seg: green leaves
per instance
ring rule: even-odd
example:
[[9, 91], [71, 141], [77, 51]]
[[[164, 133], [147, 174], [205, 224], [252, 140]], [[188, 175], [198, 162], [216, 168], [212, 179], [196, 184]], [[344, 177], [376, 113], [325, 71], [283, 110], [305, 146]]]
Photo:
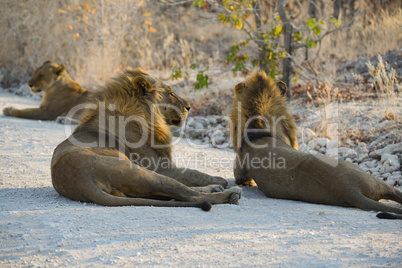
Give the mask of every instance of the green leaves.
[[309, 48], [314, 48], [317, 44], [317, 43], [313, 41], [306, 38], [305, 41], [307, 48], [311, 49]]
[[[319, 38], [321, 32], [321, 28], [320, 25], [324, 25], [324, 21], [320, 20], [317, 22], [315, 18], [310, 18], [309, 20], [308, 18], [306, 25], [309, 30], [310, 28], [310, 35], [317, 36], [315, 37]], [[305, 38], [304, 41], [308, 49], [316, 47], [317, 43], [309, 38]], [[295, 40], [300, 41], [301, 39], [301, 35], [297, 35], [296, 37], [296, 32], [293, 36]]]
[[[193, 85], [196, 90], [202, 89], [204, 87], [208, 88], [209, 84], [209, 79], [208, 75], [204, 74], [209, 68], [208, 66], [205, 70], [200, 70], [198, 73], [196, 78], [197, 82], [193, 84]], [[180, 67], [173, 66], [172, 69], [171, 79], [173, 80], [177, 80], [183, 78], [184, 73], [187, 79], [189, 76], [188, 72], [183, 72]], [[197, 64], [193, 64], [189, 67], [193, 70], [197, 69]]]
[[[179, 67], [173, 66], [172, 69], [172, 73], [170, 77], [171, 77], [172, 81], [174, 80], [178, 80], [178, 79], [183, 77], [183, 73], [181, 69], [181, 67]], [[186, 76], [188, 76], [188, 74], [189, 73], [185, 72]]]
[[[311, 18], [307, 20], [307, 26], [311, 31], [311, 33], [316, 33], [314, 34], [318, 37], [321, 31], [321, 29], [319, 25], [317, 23], [315, 18]], [[319, 24], [323, 24], [325, 23], [321, 20], [320, 19]]]
[[220, 21], [221, 21], [224, 23], [229, 23], [232, 27], [240, 29], [244, 29], [244, 25], [245, 17], [242, 16], [236, 13], [233, 13], [229, 15], [228, 16], [223, 13], [221, 13], [218, 17]]
[[336, 29], [337, 28], [342, 24], [342, 20], [341, 19], [337, 20], [336, 18], [332, 18], [330, 21], [330, 23], [335, 25]]
[[240, 42], [237, 44], [232, 44], [231, 50], [229, 53], [226, 57], [227, 62], [230, 63], [234, 63], [235, 65], [233, 69], [232, 68], [233, 73], [236, 73], [237, 71], [241, 71], [246, 69], [244, 64], [245, 64], [248, 59], [249, 61], [249, 55], [239, 55], [239, 53], [242, 47], [247, 47], [249, 41], [248, 39], [244, 42]]
[[[220, 6], [224, 11], [218, 15], [218, 19], [223, 23], [228, 24], [233, 28], [243, 30], [247, 35], [248, 39], [232, 44], [229, 52], [225, 57], [227, 63], [233, 65], [232, 69], [233, 73], [240, 71], [246, 70], [247, 64], [262, 68], [270, 76], [274, 78], [282, 74], [279, 70], [281, 60], [285, 58], [287, 53], [284, 48], [282, 38], [285, 32], [283, 23], [279, 14], [277, 13], [273, 16], [267, 10], [264, 5], [265, 1], [261, 1], [257, 4], [255, 0], [222, 0], [213, 2], [214, 4]], [[298, 27], [293, 28], [296, 32], [292, 32], [291, 46], [296, 48], [306, 47], [309, 49], [316, 47], [322, 38], [324, 29], [326, 29], [324, 21], [313, 18], [298, 22]], [[208, 77], [205, 73], [208, 69], [198, 71], [197, 77], [197, 81], [194, 85], [195, 89], [200, 89], [204, 87], [208, 87]], [[197, 6], [201, 8], [208, 4], [208, 0], [193, 0], [193, 6]], [[334, 19], [330, 21], [331, 26], [339, 27], [343, 21]], [[255, 45], [249, 49], [245, 49], [251, 40]], [[194, 70], [197, 68], [194, 63], [190, 68]], [[300, 23], [305, 25], [305, 27], [301, 27]], [[257, 5], [259, 8], [254, 10]]]
[[[209, 67], [208, 67], [204, 70], [200, 70], [198, 73], [196, 78], [197, 82], [193, 84], [194, 88], [197, 90], [201, 89], [204, 87], [208, 88], [209, 84], [208, 79], [209, 79], [208, 75], [204, 74], [204, 72], [208, 71]], [[193, 64], [189, 67], [193, 70], [197, 69], [197, 65], [195, 64]]]
[[196, 78], [197, 82], [193, 84], [194, 88], [197, 90], [201, 89], [205, 86], [207, 89], [209, 85], [208, 80], [209, 79], [208, 75], [204, 75], [204, 72], [208, 70], [209, 68], [208, 66], [205, 71], [199, 71]]
[[302, 40], [302, 37], [300, 33], [298, 32], [294, 32], [293, 35], [293, 40], [300, 41]]
[[271, 29], [270, 34], [270, 38], [275, 38], [279, 37], [283, 30], [283, 29], [282, 25], [279, 24], [275, 26]]

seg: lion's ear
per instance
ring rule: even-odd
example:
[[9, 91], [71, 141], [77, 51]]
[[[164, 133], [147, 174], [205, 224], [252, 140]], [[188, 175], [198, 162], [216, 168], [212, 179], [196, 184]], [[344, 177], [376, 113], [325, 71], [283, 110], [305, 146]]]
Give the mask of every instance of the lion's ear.
[[147, 91], [151, 88], [151, 84], [146, 80], [142, 77], [138, 77], [140, 76], [134, 78], [133, 83], [134, 90], [141, 95], [145, 95], [146, 91]]
[[65, 69], [66, 68], [64, 64], [62, 64], [60, 65], [53, 70], [54, 73], [58, 75], [60, 75]]
[[276, 84], [277, 86], [280, 90], [282, 94], [283, 95], [285, 96], [287, 91], [287, 87], [286, 83], [285, 83], [282, 81], [278, 81]]
[[240, 94], [245, 87], [246, 87], [245, 83], [240, 83], [236, 85], [234, 90], [235, 94]]

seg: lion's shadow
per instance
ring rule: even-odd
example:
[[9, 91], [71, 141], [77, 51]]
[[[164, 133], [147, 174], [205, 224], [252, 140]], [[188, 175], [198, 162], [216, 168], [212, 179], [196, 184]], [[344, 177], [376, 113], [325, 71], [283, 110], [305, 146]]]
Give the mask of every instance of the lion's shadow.
[[63, 197], [58, 194], [53, 187], [50, 186], [46, 187], [36, 187], [18, 188], [14, 188], [0, 189], [0, 212], [12, 212], [25, 211], [48, 210], [54, 208], [59, 208], [62, 206], [79, 206], [81, 202], [76, 202]]

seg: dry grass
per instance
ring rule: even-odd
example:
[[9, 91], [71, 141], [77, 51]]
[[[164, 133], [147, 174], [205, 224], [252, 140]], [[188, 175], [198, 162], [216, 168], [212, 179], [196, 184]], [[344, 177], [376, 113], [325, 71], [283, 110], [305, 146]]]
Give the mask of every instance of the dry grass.
[[[93, 1], [88, 4], [79, 0], [60, 1], [46, 0], [38, 0], [33, 4], [25, 1], [3, 0], [0, 12], [0, 33], [3, 37], [0, 42], [0, 86], [27, 89], [20, 86], [26, 83], [34, 69], [47, 60], [66, 64], [67, 70], [75, 80], [89, 88], [96, 88], [121, 69], [127, 66], [140, 66], [176, 87], [181, 94], [187, 96], [194, 103], [195, 113], [202, 114], [217, 114], [225, 112], [232, 99], [232, 90], [235, 84], [245, 78], [241, 73], [234, 78], [231, 74], [231, 66], [225, 65], [224, 56], [228, 51], [232, 42], [245, 39], [242, 32], [222, 25], [217, 19], [217, 14], [209, 14], [187, 6], [167, 5], [157, 1]], [[348, 88], [348, 95], [344, 92], [346, 87], [339, 82], [336, 71], [340, 65], [350, 60], [384, 53], [402, 48], [402, 12], [399, 6], [394, 3], [381, 10], [382, 1], [371, 2], [356, 0], [356, 7], [360, 8], [360, 15], [353, 24], [351, 29], [328, 36], [317, 49], [313, 49], [309, 53], [318, 78], [303, 81], [303, 77], [295, 73], [300, 82], [294, 86], [294, 99], [302, 99], [306, 102], [321, 103], [327, 104], [342, 99], [351, 99], [359, 97], [360, 91], [365, 91], [368, 85], [358, 84]], [[194, 92], [192, 85], [197, 74], [189, 69], [191, 63], [196, 63], [201, 67], [209, 66], [210, 88]], [[186, 80], [174, 81], [168, 80], [173, 65], [182, 66], [191, 76]], [[333, 13], [331, 0], [323, 0], [324, 8], [319, 16], [327, 22]], [[308, 13], [304, 10], [303, 17]]]
[[[187, 67], [194, 62], [206, 65], [214, 65], [219, 59], [216, 55], [224, 52], [222, 45], [229, 49], [231, 43], [238, 35], [212, 20], [205, 20], [189, 13], [189, 9], [177, 6], [169, 6], [153, 1], [92, 1], [87, 4], [78, 0], [63, 1], [39, 0], [34, 4], [24, 1], [4, 0], [0, 12], [0, 33], [3, 38], [0, 41], [0, 68], [3, 78], [0, 82], [2, 87], [14, 87], [26, 82], [33, 71], [45, 61], [49, 60], [66, 64], [68, 72], [79, 82], [91, 88], [103, 83], [122, 68], [129, 66], [140, 66], [145, 69], [168, 70], [174, 65]], [[212, 42], [219, 39], [221, 42]]]
[[[309, 98], [309, 105], [300, 100], [293, 102], [293, 107], [301, 129], [306, 128], [312, 129], [319, 137], [323, 137], [339, 141], [340, 145], [348, 147], [357, 145], [361, 142], [368, 144], [380, 140], [379, 146], [401, 142], [402, 119], [400, 115], [402, 112], [402, 98], [399, 94], [402, 85], [396, 74], [395, 70], [382, 60], [381, 56], [378, 56], [378, 64], [374, 66], [371, 62], [367, 63], [370, 74], [375, 85], [375, 98], [357, 98], [353, 100], [346, 101], [336, 96], [339, 89], [329, 83], [320, 85], [322, 87], [313, 87], [307, 94]], [[363, 80], [360, 76], [356, 75], [358, 83], [362, 84]]]

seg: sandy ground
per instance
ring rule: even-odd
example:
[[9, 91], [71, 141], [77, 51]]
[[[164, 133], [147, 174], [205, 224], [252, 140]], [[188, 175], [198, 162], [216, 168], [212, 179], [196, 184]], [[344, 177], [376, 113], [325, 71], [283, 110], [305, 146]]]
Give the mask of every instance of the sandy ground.
[[[266, 198], [255, 188], [244, 188], [240, 205], [215, 205], [209, 213], [196, 208], [113, 207], [107, 207], [71, 201], [58, 195], [51, 185], [50, 162], [53, 150], [58, 143], [65, 139], [71, 129], [55, 123], [6, 117], [0, 113], [0, 267], [61, 267], [65, 266], [86, 267], [113, 266], [142, 267], [338, 267], [350, 266], [357, 267], [402, 267], [402, 221], [382, 220], [376, 218], [374, 212], [367, 212], [354, 209], [311, 204]], [[191, 141], [183, 140], [174, 146], [177, 165], [188, 165], [206, 173], [219, 175], [229, 180], [230, 184], [234, 184], [231, 163], [235, 154], [228, 150], [219, 150], [211, 148], [195, 148]], [[24, 107], [35, 106], [38, 101], [0, 92], [0, 112], [5, 106]]]

